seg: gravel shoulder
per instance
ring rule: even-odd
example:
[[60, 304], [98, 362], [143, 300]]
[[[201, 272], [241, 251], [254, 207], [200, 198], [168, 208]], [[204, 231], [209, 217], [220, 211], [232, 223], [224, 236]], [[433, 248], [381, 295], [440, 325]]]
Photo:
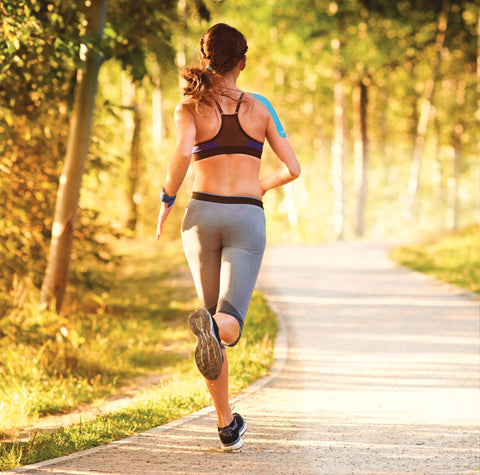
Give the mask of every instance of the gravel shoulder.
[[177, 421], [105, 446], [5, 473], [111, 474], [200, 474], [204, 473], [253, 474], [265, 473], [296, 474], [475, 474], [480, 466], [479, 450], [480, 396], [479, 366], [480, 358], [480, 298], [394, 265], [387, 259], [389, 245], [363, 242], [299, 247], [277, 247], [268, 249], [258, 285], [282, 320], [282, 330], [277, 347], [277, 359], [270, 376], [254, 384], [235, 399], [235, 410], [244, 416], [248, 425], [244, 447], [234, 454], [220, 451], [214, 412], [211, 407]]

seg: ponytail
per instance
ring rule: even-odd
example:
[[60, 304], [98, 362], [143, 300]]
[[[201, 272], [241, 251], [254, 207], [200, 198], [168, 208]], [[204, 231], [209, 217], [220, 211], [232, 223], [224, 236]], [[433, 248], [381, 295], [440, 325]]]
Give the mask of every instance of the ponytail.
[[188, 83], [183, 89], [184, 96], [191, 96], [195, 103], [204, 102], [210, 104], [214, 96], [214, 89], [217, 83], [217, 78], [215, 74], [209, 70], [193, 67], [187, 67], [181, 77]]

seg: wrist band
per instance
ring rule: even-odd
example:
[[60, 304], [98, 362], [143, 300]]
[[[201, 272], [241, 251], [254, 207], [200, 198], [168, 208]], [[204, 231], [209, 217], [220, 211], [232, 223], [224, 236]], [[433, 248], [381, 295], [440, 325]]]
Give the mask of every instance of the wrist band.
[[162, 190], [160, 194], [161, 201], [167, 203], [167, 207], [170, 208], [174, 204], [176, 197], [176, 195], [172, 197], [167, 194], [164, 187], [162, 187]]

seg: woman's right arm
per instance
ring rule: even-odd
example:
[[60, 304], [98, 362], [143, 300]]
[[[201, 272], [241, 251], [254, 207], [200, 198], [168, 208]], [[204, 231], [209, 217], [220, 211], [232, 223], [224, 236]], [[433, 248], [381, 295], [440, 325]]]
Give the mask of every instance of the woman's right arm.
[[[196, 133], [196, 128], [193, 115], [184, 103], [180, 103], [176, 108], [174, 116], [177, 136], [175, 152], [170, 157], [167, 169], [164, 191], [168, 196], [172, 197], [176, 195], [185, 177], [189, 167]], [[157, 241], [162, 233], [164, 224], [173, 207], [162, 201], [158, 218], [156, 237]]]

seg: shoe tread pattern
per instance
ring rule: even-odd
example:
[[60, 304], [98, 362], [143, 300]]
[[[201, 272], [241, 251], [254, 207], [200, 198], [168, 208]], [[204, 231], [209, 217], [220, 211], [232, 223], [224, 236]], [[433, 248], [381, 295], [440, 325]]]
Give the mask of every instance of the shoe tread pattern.
[[197, 345], [195, 353], [195, 358], [196, 364], [199, 370], [204, 377], [210, 380], [214, 380], [218, 378], [221, 372], [223, 360], [222, 351], [220, 345], [212, 331], [211, 315], [205, 310], [201, 309], [193, 312], [189, 317], [189, 325], [197, 340]]

